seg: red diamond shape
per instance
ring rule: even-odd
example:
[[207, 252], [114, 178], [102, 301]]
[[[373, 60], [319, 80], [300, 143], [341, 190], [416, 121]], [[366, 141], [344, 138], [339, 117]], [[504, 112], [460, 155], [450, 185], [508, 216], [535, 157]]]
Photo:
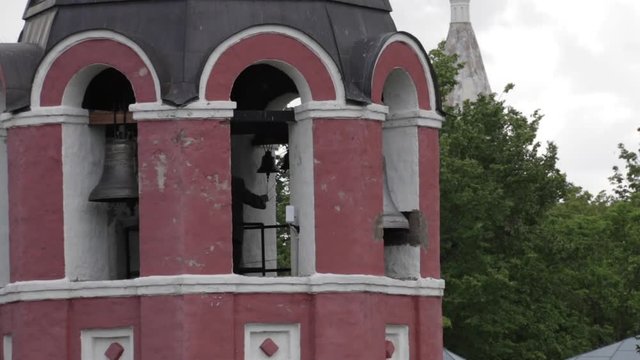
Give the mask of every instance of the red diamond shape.
[[118, 343], [113, 342], [108, 348], [105, 353], [105, 356], [110, 360], [119, 360], [124, 352], [125, 349]]
[[385, 347], [385, 351], [386, 359], [391, 359], [395, 351], [395, 347], [392, 341], [386, 340]]
[[272, 357], [279, 349], [278, 345], [270, 338], [266, 338], [260, 346], [260, 348], [263, 352], [263, 353], [269, 357]]

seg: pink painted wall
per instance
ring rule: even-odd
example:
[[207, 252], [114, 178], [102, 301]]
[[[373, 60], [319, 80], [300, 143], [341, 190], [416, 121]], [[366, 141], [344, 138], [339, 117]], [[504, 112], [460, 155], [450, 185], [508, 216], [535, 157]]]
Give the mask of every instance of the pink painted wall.
[[[442, 360], [441, 298], [399, 296], [367, 293], [329, 294], [199, 294], [179, 296], [162, 296], [82, 299], [28, 302], [0, 305], [0, 334], [11, 334], [13, 338], [14, 359], [27, 360], [56, 359], [80, 360], [80, 332], [85, 329], [101, 329], [133, 327], [135, 359], [173, 360], [178, 359], [205, 359], [210, 358], [236, 360], [244, 360], [244, 325], [250, 323], [301, 324], [301, 360], [330, 359], [384, 359], [385, 325], [409, 325], [411, 360]], [[38, 338], [37, 346], [32, 342]]]
[[376, 121], [345, 119], [323, 119], [314, 121], [313, 129], [314, 143], [314, 157], [316, 237], [316, 264], [318, 273], [330, 273], [384, 275], [384, 251], [382, 239], [377, 239], [376, 227], [378, 218], [382, 213], [382, 189], [383, 183], [381, 122]]
[[230, 144], [230, 129], [228, 121], [204, 120], [179, 120], [175, 121], [154, 121], [138, 122], [140, 197], [140, 235], [141, 275], [213, 274], [232, 273]]
[[109, 39], [90, 39], [77, 44], [64, 52], [55, 60], [45, 78], [40, 96], [41, 106], [55, 106], [61, 104], [65, 90], [72, 77], [89, 65], [102, 64], [114, 68], [124, 74], [131, 83], [138, 103], [153, 102], [157, 100], [151, 69], [146, 66], [144, 62], [132, 49], [125, 45]]
[[61, 125], [46, 125], [44, 126], [13, 128], [8, 130], [7, 144], [9, 176], [9, 205], [11, 282], [65, 278], [63, 212], [62, 161], [62, 138]]
[[248, 67], [264, 59], [277, 60], [290, 65], [300, 72], [309, 84], [313, 100], [331, 100], [336, 99], [336, 95], [332, 80], [326, 68], [317, 55], [310, 50], [307, 46], [292, 38], [281, 34], [258, 34], [242, 40], [225, 51], [220, 57], [212, 69], [206, 85], [205, 100], [229, 100], [233, 84], [242, 71]]
[[399, 42], [394, 42], [386, 47], [380, 56], [376, 65], [372, 82], [372, 100], [376, 103], [382, 104], [382, 96], [385, 83], [390, 73], [395, 69], [400, 68], [406, 71], [411, 77], [415, 85], [418, 96], [418, 103], [420, 108], [426, 110], [431, 109], [429, 88], [426, 74], [419, 57], [410, 46], [405, 43]]
[[428, 248], [421, 251], [421, 273], [422, 277], [440, 278], [440, 200], [439, 177], [440, 166], [439, 149], [439, 133], [438, 129], [430, 128], [418, 128], [420, 167], [420, 208], [426, 218], [428, 226], [428, 239], [429, 243]]

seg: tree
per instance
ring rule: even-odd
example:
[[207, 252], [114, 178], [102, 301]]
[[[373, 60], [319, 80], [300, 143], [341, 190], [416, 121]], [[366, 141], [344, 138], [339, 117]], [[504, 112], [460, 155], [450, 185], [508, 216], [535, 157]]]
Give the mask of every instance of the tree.
[[[445, 330], [445, 344], [463, 355], [477, 359], [546, 359], [548, 353], [547, 349], [556, 345], [547, 334], [552, 333], [561, 320], [539, 322], [540, 313], [552, 318], [559, 318], [552, 303], [536, 301], [535, 293], [550, 293], [551, 285], [535, 281], [538, 271], [542, 271], [543, 262], [531, 249], [531, 236], [548, 211], [569, 191], [564, 175], [556, 168], [557, 150], [554, 144], [548, 144], [543, 152], [541, 144], [535, 141], [538, 125], [543, 116], [538, 111], [528, 118], [492, 94], [465, 103], [460, 106], [446, 108], [446, 116], [441, 135], [441, 229], [443, 273], [447, 283], [444, 307], [445, 315], [451, 319], [452, 327]], [[445, 84], [444, 95], [453, 88], [454, 78], [460, 66], [455, 63], [456, 57], [445, 54], [440, 47], [430, 53], [440, 84]], [[512, 89], [510, 84], [505, 90], [505, 94]]]

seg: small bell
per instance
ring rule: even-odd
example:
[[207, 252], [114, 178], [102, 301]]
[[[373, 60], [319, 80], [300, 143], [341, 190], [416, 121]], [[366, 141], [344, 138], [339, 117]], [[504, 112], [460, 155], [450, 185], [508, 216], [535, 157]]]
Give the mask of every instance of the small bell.
[[270, 150], [267, 150], [263, 156], [261, 161], [261, 165], [257, 171], [257, 173], [262, 173], [266, 174], [268, 178], [271, 173], [275, 173], [279, 170], [276, 168], [276, 164], [275, 159], [272, 154]]
[[92, 191], [89, 197], [89, 201], [96, 202], [129, 202], [138, 198], [138, 184], [136, 164], [136, 144], [134, 140], [124, 139], [109, 139], [106, 144], [103, 170], [101, 178], [99, 182]]

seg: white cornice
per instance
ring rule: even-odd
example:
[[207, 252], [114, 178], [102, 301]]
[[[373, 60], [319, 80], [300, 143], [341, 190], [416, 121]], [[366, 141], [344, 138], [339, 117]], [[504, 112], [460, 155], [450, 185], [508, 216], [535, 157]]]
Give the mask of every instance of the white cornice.
[[422, 127], [427, 127], [440, 129], [445, 118], [435, 111], [429, 110], [412, 110], [406, 112], [393, 114], [389, 116], [387, 120], [384, 124], [384, 128], [392, 128], [413, 126]]
[[296, 121], [300, 121], [312, 119], [357, 119], [381, 121], [385, 121], [388, 111], [388, 107], [377, 104], [372, 104], [364, 106], [347, 105], [333, 101], [313, 101], [298, 106], [294, 108]]
[[154, 121], [192, 119], [212, 119], [216, 120], [232, 118], [234, 109], [236, 108], [236, 103], [232, 101], [198, 101], [179, 108], [163, 104], [149, 103], [132, 104], [129, 108], [133, 115], [133, 119], [137, 121]]
[[0, 115], [0, 119], [5, 129], [16, 127], [35, 126], [51, 124], [84, 124], [88, 123], [88, 118], [89, 114], [87, 110], [71, 107], [58, 106], [54, 107], [47, 107], [37, 108], [33, 110], [16, 114], [6, 113]]
[[129, 280], [73, 282], [66, 279], [46, 281], [35, 281], [12, 283], [0, 289], [0, 305], [20, 301], [36, 301], [84, 298], [181, 295], [192, 294], [247, 293], [267, 294], [272, 293], [288, 294], [301, 293], [313, 294], [324, 293], [357, 293], [362, 292], [395, 295], [443, 297], [445, 280], [429, 278], [409, 281], [396, 280], [387, 277], [360, 275], [316, 274], [309, 277], [248, 277], [236, 275], [191, 275], [147, 277]]

